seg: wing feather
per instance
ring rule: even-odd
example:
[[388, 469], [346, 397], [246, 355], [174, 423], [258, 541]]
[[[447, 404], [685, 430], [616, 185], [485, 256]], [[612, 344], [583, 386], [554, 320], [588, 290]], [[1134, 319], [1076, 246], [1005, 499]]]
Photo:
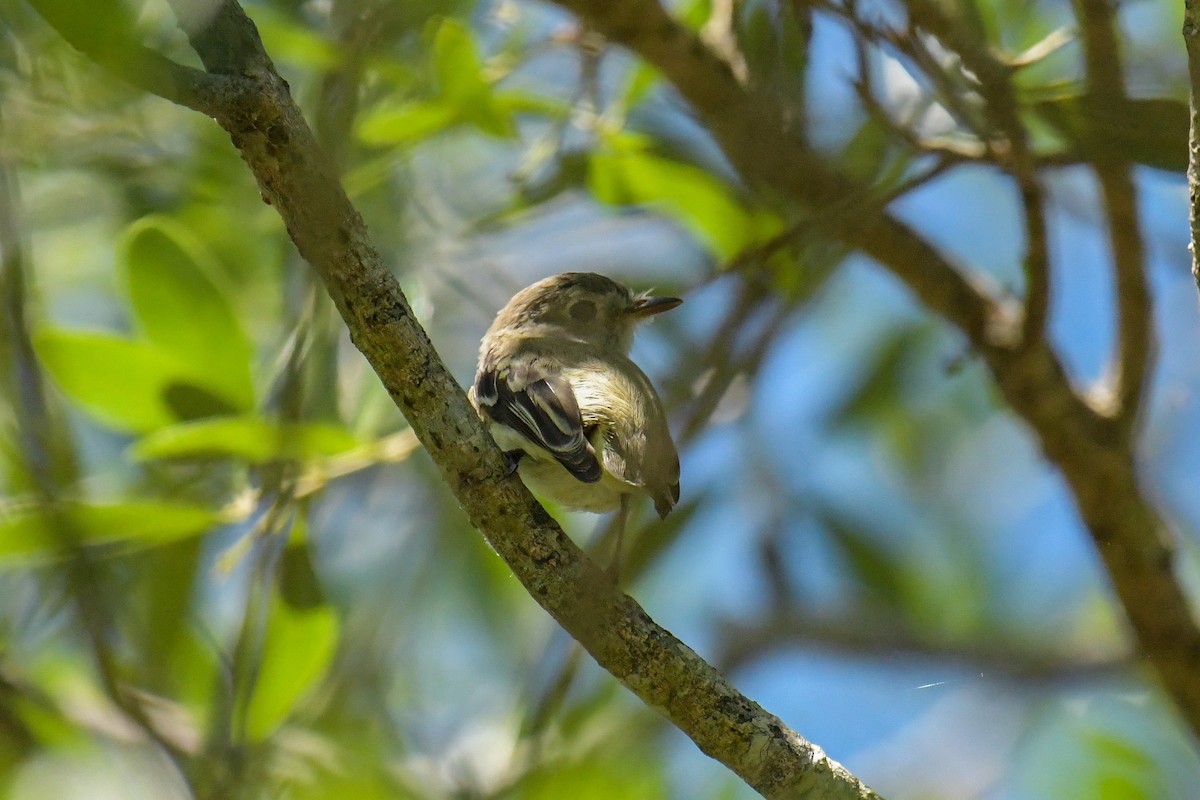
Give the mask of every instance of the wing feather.
[[579, 480], [590, 484], [601, 479], [601, 466], [593, 448], [587, 437], [576, 398], [569, 381], [561, 375], [547, 373], [536, 364], [523, 364], [519, 368], [499, 370], [489, 367], [482, 368], [476, 378], [473, 391], [481, 409], [496, 422], [510, 428], [550, 455]]

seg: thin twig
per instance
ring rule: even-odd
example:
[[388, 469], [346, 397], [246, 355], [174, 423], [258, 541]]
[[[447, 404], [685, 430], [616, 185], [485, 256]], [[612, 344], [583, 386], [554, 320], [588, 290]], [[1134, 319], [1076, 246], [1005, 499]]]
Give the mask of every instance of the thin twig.
[[908, 9], [913, 21], [933, 34], [962, 58], [965, 65], [979, 80], [978, 90], [986, 101], [986, 112], [1007, 140], [1006, 158], [998, 159], [1016, 180], [1025, 218], [1027, 243], [1024, 265], [1026, 292], [1021, 338], [1026, 342], [1043, 337], [1049, 301], [1050, 281], [1050, 263], [1044, 194], [1036, 173], [1036, 166], [1029, 144], [1029, 136], [1022, 119], [1012, 78], [1013, 68], [1000, 59], [969, 27], [945, 13], [943, 6], [931, 0], [909, 0]]

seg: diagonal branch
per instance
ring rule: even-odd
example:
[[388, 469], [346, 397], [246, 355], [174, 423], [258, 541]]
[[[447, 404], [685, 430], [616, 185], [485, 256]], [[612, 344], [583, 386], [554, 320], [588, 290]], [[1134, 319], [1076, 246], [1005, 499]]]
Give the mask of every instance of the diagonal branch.
[[[353, 342], [366, 356], [475, 525], [535, 599], [617, 679], [685, 732], [704, 752], [726, 764], [765, 797], [787, 800], [809, 797], [851, 800], [879, 798], [846, 770], [740, 692], [692, 650], [654, 622], [635, 601], [622, 593], [570, 540], [515, 476], [508, 475], [503, 457], [426, 336], [392, 274], [388, 271], [288, 90], [263, 49], [254, 26], [234, 0], [202, 4], [171, 0], [181, 24], [209, 72], [243, 76], [252, 90], [235, 92], [210, 110], [227, 131], [256, 178], [265, 201], [277, 209], [299, 251], [317, 270], [348, 326]], [[210, 13], [196, 16], [198, 5]]]
[[[923, 238], [893, 217], [867, 209], [861, 216], [832, 214], [826, 232], [874, 258], [904, 282], [924, 304], [960, 328], [986, 361], [1004, 398], [1032, 429], [1048, 458], [1061, 470], [1106, 567], [1140, 649], [1193, 731], [1200, 732], [1200, 633], [1187, 596], [1176, 577], [1174, 544], [1163, 520], [1141, 491], [1129, 438], [1115, 435], [1111, 420], [1075, 393], [1057, 357], [1043, 338], [1022, 339], [1006, 306], [976, 286]], [[589, 25], [632, 50], [662, 71], [699, 115], [729, 159], [748, 180], [815, 210], [834, 208], [867, 194], [849, 178], [836, 172], [793, 131], [771, 97], [740, 86], [724, 64], [667, 13], [657, 0], [554, 0], [583, 18]], [[1148, 306], [1139, 300], [1140, 273], [1127, 269], [1123, 329], [1131, 359], [1127, 375], [1134, 376], [1147, 365], [1148, 354], [1131, 345], [1148, 335]], [[1126, 398], [1135, 405], [1141, 391], [1122, 381]]]

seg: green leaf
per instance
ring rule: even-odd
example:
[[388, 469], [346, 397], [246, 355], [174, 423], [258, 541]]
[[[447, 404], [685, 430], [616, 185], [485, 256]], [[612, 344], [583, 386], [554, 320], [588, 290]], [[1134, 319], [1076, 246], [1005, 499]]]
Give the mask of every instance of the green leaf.
[[430, 137], [450, 127], [460, 120], [456, 109], [442, 101], [418, 100], [389, 107], [378, 108], [366, 115], [357, 126], [356, 135], [364, 144], [380, 146], [400, 146], [414, 144]]
[[454, 19], [444, 19], [434, 35], [433, 66], [443, 101], [457, 112], [458, 117], [473, 124], [483, 132], [499, 137], [512, 138], [518, 134], [512, 111], [493, 96], [491, 84], [484, 77], [482, 60], [469, 29]]
[[695, 166], [669, 160], [646, 152], [625, 149], [594, 154], [591, 160], [588, 181], [593, 195], [602, 202], [615, 205], [645, 205], [676, 221], [712, 251], [718, 260], [727, 260], [740, 252], [753, 241], [777, 227], [769, 218], [751, 213], [738, 200], [730, 187], [718, 178]]
[[442, 96], [456, 105], [474, 102], [490, 93], [490, 87], [482, 76], [483, 64], [474, 40], [466, 27], [456, 20], [448, 18], [442, 21], [434, 35], [433, 54], [433, 67]]
[[657, 69], [642, 61], [638, 61], [632, 69], [626, 84], [621, 101], [622, 107], [627, 110], [633, 108], [647, 96], [652, 88], [660, 82], [661, 76]]
[[112, 0], [102, 3], [95, 3], [88, 0], [34, 0], [31, 4], [52, 26], [77, 48], [92, 55], [99, 63], [133, 61], [137, 13], [131, 8], [129, 3]]
[[202, 506], [154, 501], [133, 501], [119, 504], [96, 504], [72, 503], [64, 506], [59, 518], [64, 530], [55, 531], [51, 527], [53, 519], [35, 508], [0, 520], [0, 558], [52, 555], [65, 543], [62, 539], [88, 544], [126, 542], [144, 545], [164, 544], [203, 532], [223, 521], [221, 513]]
[[542, 116], [554, 119], [564, 118], [572, 112], [569, 105], [557, 99], [518, 89], [493, 92], [493, 99], [499, 109], [505, 113], [518, 113]]
[[194, 381], [221, 397], [235, 409], [244, 410], [254, 407], [254, 397], [251, 372], [252, 349], [227, 297], [211, 277], [218, 273], [212, 257], [185, 227], [164, 217], [146, 217], [132, 224], [124, 235], [121, 249], [134, 311], [144, 333], [153, 344], [182, 364]]
[[907, 582], [904, 567], [887, 546], [852, 522], [843, 520], [831, 512], [822, 512], [821, 524], [859, 584], [869, 595], [886, 607], [903, 607], [907, 592]]
[[256, 683], [246, 711], [246, 735], [252, 741], [263, 741], [281, 725], [299, 702], [325, 674], [334, 655], [339, 629], [339, 622], [333, 610], [326, 606], [308, 610], [294, 610], [276, 597], [273, 601]]
[[877, 120], [869, 117], [859, 128], [844, 149], [840, 160], [847, 172], [864, 182], [870, 182], [877, 176], [883, 167], [888, 154], [889, 144], [892, 139], [891, 133]]
[[140, 460], [182, 458], [214, 458], [231, 457], [254, 463], [284, 460], [303, 460], [340, 454], [359, 446], [363, 443], [346, 429], [338, 425], [325, 423], [281, 423], [251, 416], [232, 416], [203, 419], [169, 426], [147, 435], [133, 445], [132, 454]]
[[106, 333], [92, 332], [72, 332], [56, 329], [43, 329], [34, 335], [35, 350], [46, 369], [63, 391], [88, 412], [110, 427], [126, 432], [146, 432], [176, 422], [178, 418], [166, 400], [169, 387], [179, 382], [179, 371], [176, 364], [147, 342], [130, 340]]
[[246, 11], [258, 29], [264, 45], [274, 61], [291, 63], [316, 70], [327, 71], [338, 67], [342, 60], [340, 49], [325, 38], [297, 23], [283, 14], [268, 7], [255, 4], [246, 4]]
[[549, 763], [526, 776], [522, 781], [516, 796], [522, 800], [558, 800], [565, 797], [574, 800], [607, 800], [612, 797], [627, 800], [648, 800], [665, 796], [665, 782], [660, 765], [643, 754], [630, 754], [624, 759], [604, 762], [593, 759], [571, 762]]

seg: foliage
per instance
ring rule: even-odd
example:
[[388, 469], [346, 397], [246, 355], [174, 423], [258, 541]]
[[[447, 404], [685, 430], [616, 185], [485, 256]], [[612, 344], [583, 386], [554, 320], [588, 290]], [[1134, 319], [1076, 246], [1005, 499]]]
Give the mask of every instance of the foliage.
[[[744, 180], [656, 70], [546, 7], [512, 0], [481, 4], [262, 1], [248, 7], [441, 352], [467, 383], [480, 334], [510, 292], [552, 271], [589, 270], [686, 295], [688, 303], [648, 331], [634, 352], [666, 397], [684, 456], [684, 503], [663, 524], [643, 513], [630, 557], [632, 593], [764, 704], [891, 797], [1185, 797], [1200, 763], [1156, 688], [1130, 665], [1129, 647], [1067, 495], [965, 344], [876, 269], [827, 234], [828, 217], [887, 205], [984, 280], [1026, 293], [1027, 235], [997, 129], [996, 100], [952, 45], [904, 27], [904, 3], [745, 2], [725, 21], [734, 70], [785, 106], [827, 159], [864, 188], [856, 208], [803, 209]], [[212, 121], [125, 86], [67, 45], [28, 4], [0, 1], [0, 241], [6, 314], [0, 452], [0, 781], [11, 798], [74, 797], [95, 786], [129, 797], [743, 797], [750, 791], [674, 735], [571, 648], [470, 528], [335, 320], [329, 303]], [[1049, 41], [1074, 19], [1062, 4], [986, 0], [936, 5], [1012, 67], [1014, 108], [1047, 201], [1056, 276], [1049, 333], [1081, 385], [1104, 378], [1114, 306], [1105, 257], [1108, 221], [1088, 177], [1094, 165], [1134, 165], [1145, 231], [1180, 246], [1146, 256], [1164, 329], [1196, 333], [1193, 307], [1168, 300], [1187, 285], [1180, 206], [1186, 114], [1169, 58], [1130, 22], [1122, 28], [1133, 95], [1105, 104], [1089, 93], [1078, 40]], [[1167, 340], [1146, 427], [1146, 475], [1186, 528], [1199, 513], [1191, 490], [1197, 353], [1185, 335]], [[36, 8], [68, 34], [129, 47], [128, 37], [185, 62], [186, 45], [165, 8], [80, 26], [78, 3], [56, 0]], [[683, 3], [673, 10], [720, 50], [722, 3]], [[1144, 4], [1133, 11], [1141, 31], [1175, 31], [1177, 14]], [[553, 511], [583, 540], [594, 521]]]

